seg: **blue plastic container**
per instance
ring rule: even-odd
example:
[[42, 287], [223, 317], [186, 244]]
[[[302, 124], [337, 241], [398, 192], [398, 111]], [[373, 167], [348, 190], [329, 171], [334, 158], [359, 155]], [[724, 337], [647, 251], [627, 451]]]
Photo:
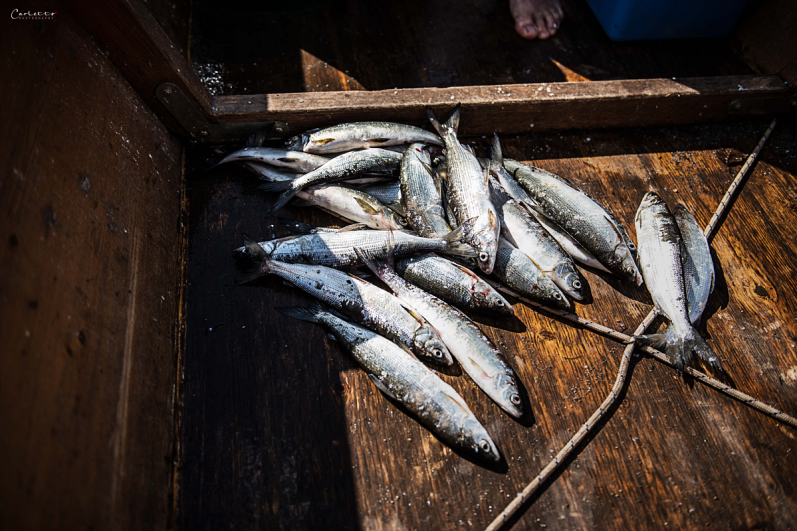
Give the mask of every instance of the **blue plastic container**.
[[746, 0], [586, 0], [590, 6], [608, 35], [613, 41], [624, 41], [723, 37], [730, 33], [748, 1]]

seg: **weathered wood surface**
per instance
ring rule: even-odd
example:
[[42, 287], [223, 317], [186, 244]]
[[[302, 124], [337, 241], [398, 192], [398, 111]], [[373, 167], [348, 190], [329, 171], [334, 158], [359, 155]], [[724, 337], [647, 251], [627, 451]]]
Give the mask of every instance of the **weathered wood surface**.
[[[176, 132], [181, 128], [156, 96], [156, 88], [166, 82], [174, 83], [201, 112], [213, 123], [211, 96], [194, 73], [189, 63], [180, 50], [180, 44], [176, 47], [141, 0], [111, 0], [98, 7], [96, 3], [85, 0], [66, 0], [67, 7], [87, 32], [99, 42], [113, 63], [151, 109]], [[179, 29], [169, 29], [173, 37], [179, 34]]]
[[564, 0], [565, 19], [556, 35], [546, 41], [526, 41], [516, 34], [507, 1], [482, 0], [378, 2], [366, 3], [357, 0], [311, 1], [300, 3], [270, 3], [236, 0], [220, 3], [207, 0], [193, 0], [191, 59], [195, 66], [209, 65], [224, 79], [220, 94], [266, 94], [334, 90], [329, 78], [315, 75], [319, 70], [348, 77], [347, 89], [385, 90], [399, 88], [468, 86], [594, 80], [691, 77], [753, 74], [723, 39], [633, 43], [615, 43], [610, 41], [584, 0]]
[[0, 91], [5, 99], [0, 114], [0, 313], [0, 521], [1, 529], [148, 529], [166, 527], [171, 508], [176, 370], [175, 341], [180, 267], [179, 226], [182, 149], [67, 11], [59, 11], [55, 20], [22, 21], [3, 19]]
[[[486, 333], [503, 349], [529, 395], [530, 415], [520, 423], [509, 418], [464, 376], [442, 375], [466, 400], [491, 433], [506, 459], [506, 465], [488, 469], [458, 456], [381, 395], [347, 355], [315, 325], [293, 321], [275, 312], [274, 307], [306, 303], [308, 296], [272, 277], [237, 287], [241, 274], [230, 254], [245, 232], [261, 239], [283, 234], [273, 217], [262, 214], [272, 201], [256, 190], [257, 180], [244, 169], [220, 167], [212, 172], [190, 176], [187, 190], [190, 216], [187, 262], [186, 322], [178, 510], [178, 528], [359, 529], [439, 529], [484, 527], [566, 442], [603, 399], [614, 381], [622, 345], [518, 305], [515, 320], [478, 319]], [[796, 432], [703, 386], [685, 380], [651, 359], [635, 360], [630, 383], [619, 408], [516, 523], [517, 529], [645, 529], [710, 527], [788, 529], [797, 519], [797, 467], [792, 456]], [[712, 244], [719, 276], [701, 328], [727, 367], [726, 382], [792, 414], [797, 412], [797, 313], [791, 292], [795, 291], [793, 218], [797, 208], [795, 126], [789, 122], [778, 127]], [[569, 177], [604, 202], [631, 228], [636, 207], [645, 192], [653, 188], [672, 204], [682, 200], [704, 225], [744, 159], [767, 124], [758, 123], [503, 137], [504, 153]], [[651, 307], [646, 293], [586, 271], [595, 302], [578, 307], [577, 313], [621, 330], [633, 329]], [[283, 214], [318, 224], [336, 222], [318, 211], [288, 208]], [[190, 157], [195, 170], [210, 164], [199, 152]], [[484, 153], [490, 139], [477, 139], [476, 148]]]
[[716, 122], [728, 119], [730, 102], [740, 99], [788, 95], [783, 80], [776, 75], [766, 76], [730, 76], [709, 78], [663, 79], [526, 84], [516, 85], [405, 89], [378, 91], [350, 91], [215, 97], [214, 104], [219, 122], [283, 120], [287, 122], [294, 133], [313, 127], [322, 127], [350, 121], [384, 120], [420, 124], [426, 124], [426, 107], [444, 113], [460, 102], [463, 108], [460, 130], [462, 134], [522, 133], [536, 131], [567, 130], [590, 128], [608, 128]]
[[770, 73], [779, 73], [791, 62], [797, 59], [797, 35], [791, 30], [797, 23], [797, 4], [788, 0], [768, 0], [761, 2], [751, 3], [743, 14], [732, 37], [732, 45], [740, 54], [757, 72]]

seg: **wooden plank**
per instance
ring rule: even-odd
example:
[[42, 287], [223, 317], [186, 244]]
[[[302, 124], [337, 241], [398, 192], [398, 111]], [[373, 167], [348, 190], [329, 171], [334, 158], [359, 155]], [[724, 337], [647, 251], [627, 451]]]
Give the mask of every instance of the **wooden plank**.
[[753, 2], [749, 4], [732, 36], [732, 42], [742, 58], [758, 72], [772, 74], [778, 73], [797, 57], [797, 35], [791, 30], [797, 23], [797, 4], [788, 0], [767, 0], [762, 2]]
[[[463, 396], [493, 436], [506, 459], [506, 467], [486, 468], [461, 458], [388, 401], [319, 326], [291, 321], [273, 308], [307, 303], [308, 296], [272, 277], [236, 287], [240, 274], [228, 251], [239, 244], [241, 231], [263, 239], [284, 234], [273, 216], [263, 216], [272, 200], [257, 191], [258, 180], [243, 169], [220, 167], [189, 182], [189, 236], [184, 401], [181, 429], [178, 527], [185, 529], [226, 527], [404, 529], [483, 528], [548, 461], [601, 402], [613, 382], [623, 346], [523, 307], [516, 307], [517, 320], [477, 318], [484, 331], [501, 347], [528, 393], [531, 415], [521, 423], [510, 419], [463, 375], [441, 375]], [[570, 464], [521, 517], [516, 529], [651, 529], [713, 527], [786, 529], [797, 517], [797, 464], [791, 454], [795, 432], [701, 385], [686, 381], [653, 360], [635, 360], [629, 386], [619, 408]], [[789, 124], [779, 126], [713, 243], [719, 273], [702, 330], [725, 363], [729, 384], [793, 414], [797, 411], [797, 307], [790, 295], [797, 287], [793, 268], [797, 255], [792, 227], [797, 191], [797, 130]], [[656, 189], [671, 205], [682, 201], [704, 225], [745, 156], [752, 149], [768, 122], [502, 137], [505, 156], [526, 160], [570, 178], [607, 204], [630, 228], [643, 193]], [[577, 313], [621, 330], [633, 328], [652, 308], [647, 294], [587, 270], [594, 303], [577, 307]], [[334, 223], [334, 219], [312, 209], [289, 208], [279, 214], [318, 224]], [[193, 152], [194, 170], [207, 167], [206, 152]], [[486, 155], [490, 138], [469, 142]]]
[[0, 156], [0, 365], [0, 468], [0, 529], [148, 529], [167, 527], [174, 446], [175, 341], [179, 282], [179, 222], [182, 148], [67, 11], [59, 11], [55, 19], [36, 22], [4, 20], [0, 88], [5, 101], [0, 111], [2, 152]]
[[67, 4], [70, 11], [90, 35], [99, 41], [108, 53], [108, 57], [156, 114], [175, 131], [181, 131], [180, 127], [156, 97], [155, 90], [161, 83], [169, 82], [178, 86], [194, 105], [212, 122], [211, 97], [192, 70], [191, 66], [174, 45], [146, 7], [138, 0], [114, 0], [103, 4], [99, 9], [95, 3], [87, 0], [69, 0]]
[[727, 76], [708, 78], [631, 80], [588, 82], [410, 89], [379, 91], [348, 91], [215, 97], [214, 102], [219, 122], [282, 120], [288, 122], [293, 132], [350, 121], [367, 120], [384, 120], [420, 124], [428, 122], [424, 109], [431, 108], [441, 113], [459, 103], [463, 106], [461, 130], [464, 134], [518, 133], [536, 131], [652, 126], [657, 125], [715, 122], [728, 119], [728, 104], [737, 99], [786, 94], [785, 84], [778, 76]]

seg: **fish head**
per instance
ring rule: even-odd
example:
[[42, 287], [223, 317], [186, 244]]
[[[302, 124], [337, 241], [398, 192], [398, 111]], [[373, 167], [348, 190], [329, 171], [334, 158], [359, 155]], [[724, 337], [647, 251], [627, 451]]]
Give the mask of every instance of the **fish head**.
[[477, 261], [480, 269], [486, 274], [491, 274], [493, 270], [497, 254], [497, 250], [500, 231], [500, 223], [494, 209], [491, 208], [486, 215], [482, 215], [475, 224], [471, 239], [473, 247], [477, 250]]
[[380, 219], [387, 229], [394, 230], [408, 230], [408, 223], [406, 219], [390, 208], [383, 208], [381, 212]]
[[499, 405], [509, 414], [516, 418], [520, 418], [523, 414], [522, 399], [516, 383], [514, 379], [510, 374], [504, 373], [500, 373], [493, 378], [493, 383], [494, 387], [501, 399]]
[[510, 303], [502, 296], [488, 285], [480, 282], [478, 285], [474, 285], [471, 290], [472, 297], [478, 310], [494, 315], [506, 315], [504, 316], [514, 315], [514, 311]]
[[623, 276], [637, 286], [641, 286], [643, 282], [643, 278], [636, 261], [632, 252], [624, 242], [615, 248], [615, 254], [620, 262], [619, 267], [623, 274]]
[[535, 288], [534, 293], [539, 301], [552, 307], [565, 310], [570, 309], [571, 305], [569, 301], [557, 284], [550, 279], [544, 276], [541, 276]]
[[436, 331], [428, 326], [420, 326], [416, 331], [413, 340], [413, 346], [412, 351], [418, 356], [424, 360], [432, 362], [439, 365], [449, 366], [453, 364], [453, 359], [450, 353]]
[[463, 437], [465, 440], [465, 444], [477, 458], [487, 462], [498, 463], [502, 456], [484, 427], [473, 417], [465, 420], [461, 428]]
[[562, 262], [557, 265], [554, 274], [559, 281], [557, 284], [568, 296], [577, 301], [582, 301], [587, 297], [588, 291], [588, 287], [585, 281], [579, 272], [571, 262]]

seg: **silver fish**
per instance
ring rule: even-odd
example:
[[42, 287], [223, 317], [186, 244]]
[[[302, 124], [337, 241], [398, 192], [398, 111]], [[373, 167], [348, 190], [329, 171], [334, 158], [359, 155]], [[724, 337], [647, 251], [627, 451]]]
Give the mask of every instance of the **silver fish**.
[[681, 260], [683, 269], [685, 288], [687, 299], [689, 320], [694, 325], [698, 324], [714, 287], [715, 275], [714, 267], [708, 242], [703, 232], [695, 219], [685, 206], [678, 204], [675, 209], [674, 216], [682, 237]]
[[266, 163], [275, 166], [284, 167], [298, 172], [305, 173], [318, 169], [330, 161], [330, 159], [316, 155], [305, 153], [301, 151], [292, 151], [274, 148], [251, 147], [241, 149], [230, 154], [220, 161], [217, 165], [233, 161], [257, 161]]
[[392, 294], [357, 277], [335, 269], [317, 265], [289, 264], [271, 260], [255, 242], [247, 241], [246, 247], [261, 261], [257, 276], [273, 274], [280, 277], [339, 311], [358, 323], [388, 338], [406, 346], [422, 359], [443, 365], [451, 365], [453, 361], [447, 349], [437, 333], [423, 318], [410, 310]]
[[400, 299], [428, 320], [438, 332], [451, 353], [465, 371], [483, 391], [511, 416], [518, 418], [523, 414], [522, 401], [513, 372], [504, 359], [502, 354], [472, 321], [458, 310], [434, 296], [407, 282], [398, 275], [389, 262], [390, 252], [385, 260], [380, 260], [357, 248], [358, 256], [396, 295]]
[[577, 301], [584, 301], [588, 294], [587, 282], [581, 275], [572, 259], [531, 213], [528, 205], [510, 198], [495, 178], [491, 177], [490, 184], [492, 200], [499, 212], [502, 236], [530, 258], [539, 269], [569, 296]]
[[422, 255], [396, 260], [395, 269], [399, 275], [409, 282], [418, 286], [428, 292], [461, 309], [493, 315], [514, 315], [511, 304], [485, 281], [465, 267], [445, 258], [430, 253]]
[[492, 274], [505, 285], [518, 293], [547, 306], [563, 309], [569, 309], [571, 305], [555, 282], [542, 272], [535, 263], [523, 252], [503, 238], [500, 237], [495, 267]]
[[258, 177], [262, 180], [270, 182], [283, 181], [290, 181], [301, 175], [301, 173], [291, 173], [278, 170], [269, 164], [253, 161], [242, 161], [243, 165], [247, 167], [258, 175]]
[[540, 213], [547, 216], [578, 241], [608, 269], [618, 276], [639, 286], [643, 280], [633, 256], [620, 229], [610, 214], [600, 205], [566, 180], [547, 171], [514, 161], [505, 159], [504, 166], [544, 212]]
[[[391, 231], [365, 230], [342, 230], [334, 232], [322, 232], [267, 241], [259, 244], [271, 259], [289, 263], [305, 263], [338, 267], [362, 265], [353, 248], [358, 247], [376, 256], [384, 256], [388, 252], [391, 236]], [[474, 255], [473, 248], [462, 242], [462, 229], [457, 229], [444, 237], [435, 239], [423, 238], [407, 232], [397, 231], [393, 232], [396, 256], [403, 256], [432, 251], [453, 255], [470, 257]], [[248, 254], [245, 248], [238, 248], [235, 253]]]
[[465, 234], [465, 241], [473, 246], [478, 252], [478, 265], [485, 274], [491, 274], [495, 262], [500, 226], [497, 213], [490, 200], [487, 179], [488, 173], [482, 170], [477, 158], [459, 143], [456, 134], [459, 122], [460, 107], [458, 104], [446, 124], [440, 124], [431, 110], [426, 110], [430, 120], [444, 141], [447, 168], [446, 189], [447, 199], [459, 226], [473, 219], [472, 229]]
[[421, 144], [414, 144], [403, 154], [400, 170], [401, 202], [409, 224], [420, 235], [426, 237], [439, 237], [450, 232], [451, 228], [446, 222], [443, 209], [439, 182], [435, 182], [430, 165], [431, 161], [429, 154], [423, 150]]
[[484, 160], [482, 165], [488, 165], [493, 176], [497, 178], [501, 186], [511, 198], [529, 206], [529, 212], [557, 242], [566, 253], [579, 263], [610, 273], [607, 269], [576, 240], [550, 219], [539, 213], [539, 206], [507, 171], [503, 164], [503, 157], [497, 133], [494, 137], [492, 157], [490, 161]]
[[442, 145], [441, 139], [435, 134], [413, 126], [388, 122], [357, 122], [338, 125], [323, 129], [308, 135], [307, 140], [303, 147], [304, 152], [315, 153], [334, 153], [357, 149], [391, 146], [404, 144], [419, 143]]
[[324, 325], [350, 353], [380, 391], [401, 404], [415, 416], [421, 424], [451, 446], [459, 448], [480, 459], [497, 463], [500, 459], [499, 452], [489, 435], [459, 394], [432, 371], [394, 343], [366, 329], [343, 320], [318, 306], [307, 308], [277, 308], [280, 312], [290, 317]]
[[298, 191], [310, 186], [339, 181], [359, 174], [373, 172], [389, 172], [398, 168], [402, 157], [400, 154], [382, 149], [372, 149], [347, 153], [336, 157], [323, 166], [289, 182], [277, 182], [264, 184], [260, 188], [269, 191], [282, 192], [269, 213], [274, 213], [283, 207]]
[[662, 333], [639, 337], [643, 340], [664, 349], [667, 355], [675, 361], [676, 368], [681, 372], [690, 364], [693, 350], [702, 359], [717, 368], [721, 368], [720, 361], [711, 348], [693, 327], [689, 319], [681, 258], [681, 236], [677, 223], [664, 202], [656, 193], [649, 192], [642, 200], [635, 219], [641, 267], [645, 282], [655, 304], [656, 310], [670, 321], [670, 326]]
[[373, 229], [382, 230], [400, 230], [406, 228], [407, 222], [394, 211], [387, 207], [371, 196], [361, 191], [341, 186], [331, 185], [312, 187], [297, 192], [296, 196], [310, 204], [354, 223], [361, 223]]

